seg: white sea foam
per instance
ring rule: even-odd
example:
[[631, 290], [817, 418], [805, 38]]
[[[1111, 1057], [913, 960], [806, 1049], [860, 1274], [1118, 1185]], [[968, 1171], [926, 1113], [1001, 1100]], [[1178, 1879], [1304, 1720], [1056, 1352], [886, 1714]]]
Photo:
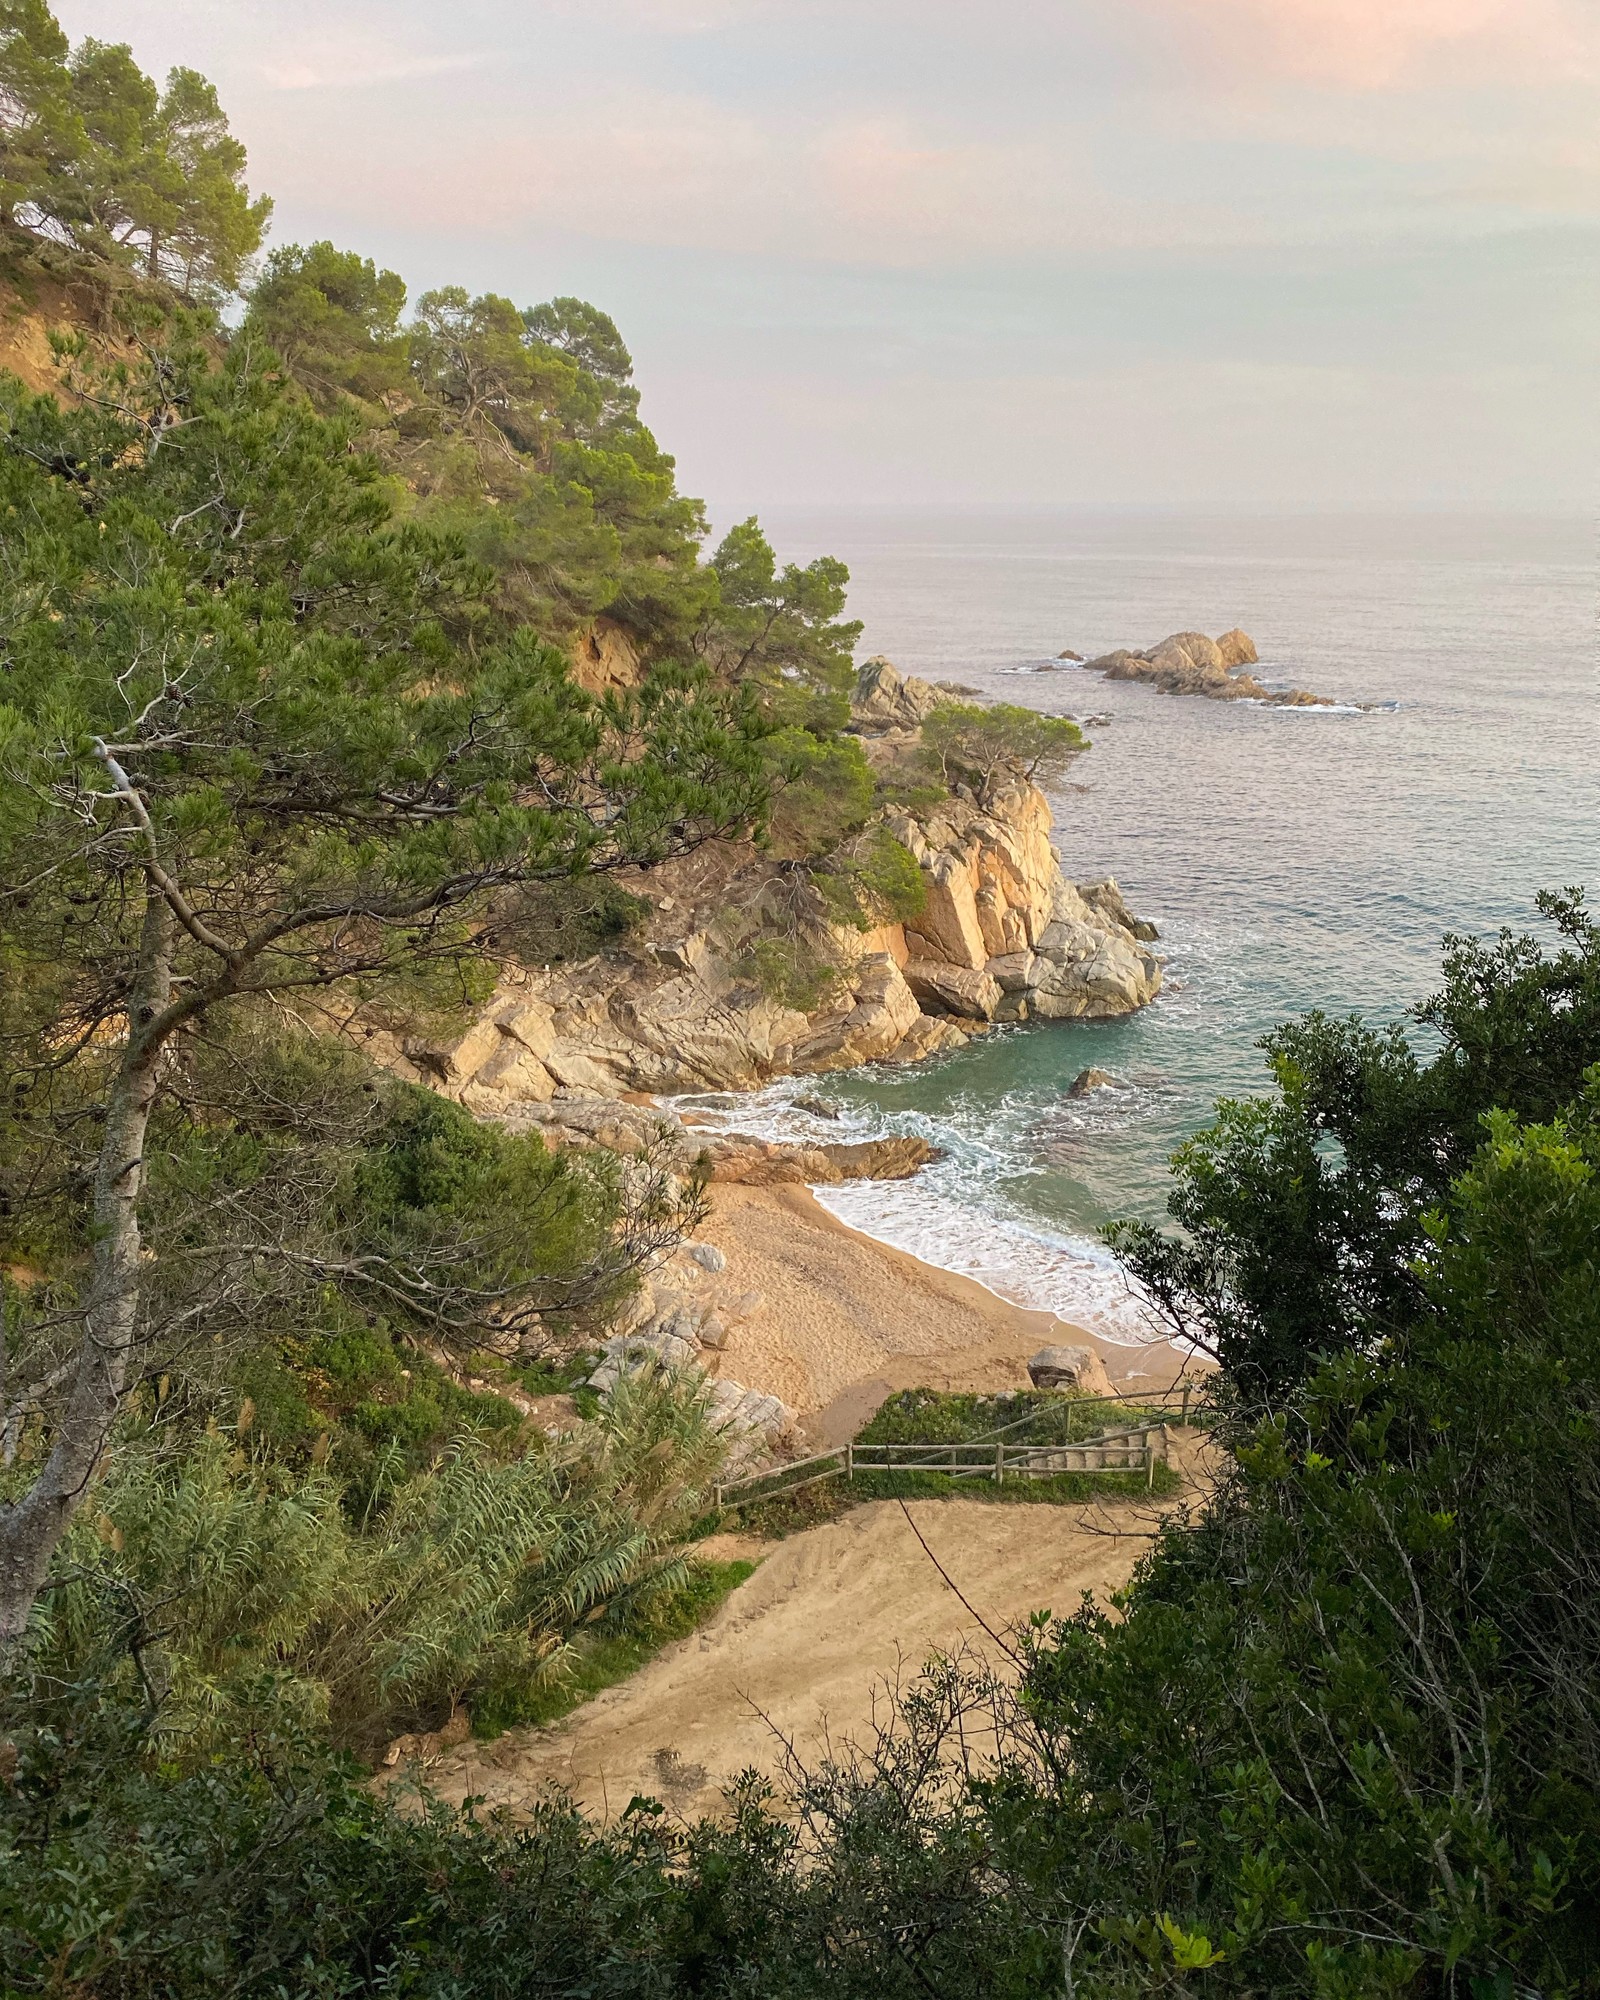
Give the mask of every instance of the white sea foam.
[[692, 1112], [701, 1125], [780, 1141], [817, 1143], [913, 1133], [942, 1148], [944, 1156], [907, 1182], [860, 1181], [814, 1188], [819, 1203], [848, 1226], [934, 1266], [974, 1280], [1008, 1301], [1082, 1324], [1110, 1341], [1143, 1345], [1158, 1328], [1118, 1260], [1094, 1239], [1052, 1229], [1024, 1215], [1004, 1197], [1003, 1182], [1018, 1176], [1019, 1136], [1038, 1116], [1038, 1103], [1020, 1098], [967, 1107], [968, 1114], [936, 1118], [914, 1111], [887, 1112], [836, 1099], [837, 1119], [816, 1114], [795, 1101], [817, 1093], [819, 1078], [788, 1078], [748, 1095], [715, 1094], [677, 1099], [676, 1109]]
[[817, 1201], [846, 1225], [934, 1266], [968, 1278], [1013, 1303], [1086, 1326], [1110, 1342], [1142, 1346], [1157, 1329], [1120, 1263], [1102, 1246], [980, 1210], [933, 1187], [922, 1177], [909, 1182], [856, 1182], [814, 1189]]

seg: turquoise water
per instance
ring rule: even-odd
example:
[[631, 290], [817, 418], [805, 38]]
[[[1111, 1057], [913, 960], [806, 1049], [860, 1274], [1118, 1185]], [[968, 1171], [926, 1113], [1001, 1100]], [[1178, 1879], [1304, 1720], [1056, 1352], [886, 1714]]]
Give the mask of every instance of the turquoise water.
[[[904, 669], [1056, 713], [1110, 716], [1053, 800], [1064, 867], [1076, 880], [1115, 874], [1135, 911], [1160, 925], [1167, 989], [1154, 1005], [1124, 1022], [1044, 1025], [1000, 1032], [961, 1054], [915, 1069], [860, 1072], [822, 1085], [850, 1131], [921, 1130], [950, 1155], [911, 1185], [831, 1190], [826, 1199], [847, 1221], [1020, 1299], [1117, 1330], [1135, 1315], [1119, 1272], [1095, 1241], [1109, 1216], [1160, 1213], [1170, 1150], [1208, 1117], [1216, 1097], [1263, 1087], [1257, 1037], [1275, 1021], [1314, 1007], [1393, 1019], [1434, 985], [1442, 934], [1528, 926], [1538, 887], [1600, 880], [1600, 726], [1593, 529], [1581, 521], [1527, 519], [1235, 519], [1067, 514], [895, 515], [839, 512], [771, 515], [764, 522], [785, 557], [837, 553], [851, 565], [853, 613], [866, 621], [862, 653], [884, 652]], [[1065, 646], [1088, 655], [1191, 627], [1217, 633], [1238, 623], [1256, 637], [1264, 678], [1308, 687], [1345, 705], [1331, 713], [1179, 699], [1077, 672], [1039, 669]], [[736, 1119], [775, 1131], [832, 1131], [791, 1101], [819, 1090], [815, 1079], [769, 1091]], [[1129, 1087], [1071, 1102], [1065, 1086], [1090, 1063], [1116, 1074]]]

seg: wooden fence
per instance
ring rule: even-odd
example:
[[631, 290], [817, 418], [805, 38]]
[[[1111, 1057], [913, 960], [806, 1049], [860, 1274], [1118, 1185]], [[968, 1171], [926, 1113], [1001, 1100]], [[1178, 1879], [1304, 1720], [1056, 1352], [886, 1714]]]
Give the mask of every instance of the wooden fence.
[[1167, 1423], [1158, 1419], [1103, 1431], [1077, 1442], [1040, 1444], [1008, 1443], [1002, 1432], [974, 1440], [940, 1443], [846, 1444], [829, 1451], [726, 1481], [714, 1488], [718, 1507], [775, 1497], [824, 1480], [873, 1472], [932, 1472], [955, 1478], [987, 1478], [999, 1484], [1010, 1478], [1035, 1479], [1073, 1473], [1146, 1471], [1148, 1486], [1154, 1486], [1155, 1464], [1168, 1462], [1169, 1440]]

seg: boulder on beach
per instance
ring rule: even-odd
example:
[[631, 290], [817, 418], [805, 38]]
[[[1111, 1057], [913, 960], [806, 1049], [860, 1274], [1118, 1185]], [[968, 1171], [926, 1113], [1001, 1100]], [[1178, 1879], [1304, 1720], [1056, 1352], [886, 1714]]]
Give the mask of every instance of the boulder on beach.
[[1088, 1395], [1110, 1395], [1113, 1391], [1103, 1363], [1093, 1349], [1085, 1346], [1051, 1345], [1031, 1357], [1027, 1365], [1030, 1377], [1036, 1388], [1073, 1390]]

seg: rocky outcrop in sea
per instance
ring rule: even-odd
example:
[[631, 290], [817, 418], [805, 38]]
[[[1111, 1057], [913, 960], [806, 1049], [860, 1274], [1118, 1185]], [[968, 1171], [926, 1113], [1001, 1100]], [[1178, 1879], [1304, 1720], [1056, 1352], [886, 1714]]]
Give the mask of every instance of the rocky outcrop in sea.
[[1246, 671], [1259, 660], [1255, 644], [1248, 634], [1237, 628], [1214, 640], [1201, 632], [1174, 633], [1146, 652], [1120, 648], [1085, 663], [1087, 671], [1101, 672], [1108, 680], [1135, 680], [1150, 683], [1163, 692], [1227, 700], [1246, 699], [1282, 706], [1328, 706], [1326, 699], [1300, 689], [1270, 690]]

